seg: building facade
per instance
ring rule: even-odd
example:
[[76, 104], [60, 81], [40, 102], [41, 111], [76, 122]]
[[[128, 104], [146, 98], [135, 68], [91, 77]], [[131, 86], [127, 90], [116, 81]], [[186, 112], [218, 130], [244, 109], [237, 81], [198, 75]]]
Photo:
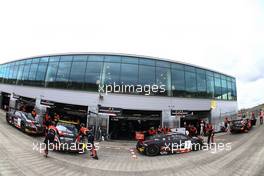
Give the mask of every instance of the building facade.
[[[167, 126], [172, 128], [182, 126], [184, 121], [193, 122], [199, 118], [206, 119], [216, 125], [221, 122], [224, 114], [226, 115], [237, 112], [237, 104], [236, 81], [234, 77], [214, 71], [189, 64], [164, 59], [142, 56], [106, 53], [80, 53], [76, 54], [65, 54], [51, 55], [28, 58], [6, 63], [0, 65], [0, 91], [2, 92], [1, 101], [6, 102], [6, 95], [12, 100], [14, 95], [35, 99], [36, 107], [40, 106], [43, 100], [57, 103], [83, 106], [87, 107], [87, 125], [99, 123], [107, 129], [108, 134], [113, 133], [114, 129], [119, 128], [128, 131], [135, 131], [139, 128], [148, 128], [151, 126]], [[113, 84], [136, 86], [155, 85], [158, 91], [149, 92], [147, 96], [145, 92], [114, 92], [106, 94], [103, 92], [98, 92], [100, 86]], [[93, 114], [108, 119], [104, 122], [96, 122], [93, 119]], [[160, 91], [160, 86], [163, 86], [164, 91]], [[215, 107], [211, 107], [213, 103]]]

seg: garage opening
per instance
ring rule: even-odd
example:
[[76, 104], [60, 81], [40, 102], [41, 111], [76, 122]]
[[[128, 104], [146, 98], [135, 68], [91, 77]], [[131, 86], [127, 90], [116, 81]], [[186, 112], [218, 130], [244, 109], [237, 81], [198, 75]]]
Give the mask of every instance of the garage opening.
[[208, 122], [210, 115], [210, 111], [178, 111], [179, 112], [175, 111], [177, 112], [172, 113], [178, 117], [180, 118], [180, 127], [183, 128], [187, 128], [191, 126], [195, 127], [197, 130], [198, 135], [200, 132], [200, 130], [201, 122], [204, 121], [208, 123], [209, 121]]
[[10, 106], [10, 110], [17, 110], [22, 111], [27, 113], [31, 113], [34, 108], [35, 108], [35, 104], [36, 100], [32, 98], [22, 96], [15, 94], [13, 94], [13, 98], [10, 102], [9, 104]]
[[11, 94], [3, 92], [1, 94], [1, 109], [6, 110], [4, 111], [8, 111], [9, 107], [10, 99]]
[[50, 101], [45, 100], [41, 100], [41, 104], [44, 105], [48, 106], [47, 107], [46, 113], [50, 116], [52, 120], [55, 120], [55, 116], [56, 114], [59, 115], [61, 121], [62, 120], [74, 122], [78, 124], [80, 124], [82, 123], [86, 125], [87, 121], [87, 111], [88, 107], [86, 106], [77, 105], [61, 103]]
[[110, 139], [127, 140], [131, 140], [135, 139], [135, 133], [138, 132], [147, 133], [147, 129], [148, 130], [153, 127], [154, 129], [158, 128], [161, 124], [161, 111], [151, 111], [133, 110], [123, 109], [122, 111], [122, 115], [120, 116], [109, 116], [109, 135]]

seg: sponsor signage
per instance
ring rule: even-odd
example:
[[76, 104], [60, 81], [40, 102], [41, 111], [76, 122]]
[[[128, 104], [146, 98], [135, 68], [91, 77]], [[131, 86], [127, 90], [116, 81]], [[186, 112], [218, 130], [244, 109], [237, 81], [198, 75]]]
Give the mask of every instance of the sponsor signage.
[[193, 115], [193, 112], [192, 111], [180, 110], [171, 110], [171, 116], [181, 117], [190, 116], [188, 115]]
[[211, 103], [211, 109], [216, 109], [217, 105], [217, 104], [215, 100], [212, 100]]
[[122, 109], [121, 108], [107, 107], [100, 106], [98, 112], [101, 113], [110, 114], [111, 115], [112, 114], [117, 116], [121, 116], [122, 112]]
[[40, 104], [43, 105], [50, 106], [54, 106], [54, 102], [46, 100], [41, 100]]
[[22, 98], [18, 95], [14, 93], [13, 94], [13, 98], [16, 99], [20, 99]]

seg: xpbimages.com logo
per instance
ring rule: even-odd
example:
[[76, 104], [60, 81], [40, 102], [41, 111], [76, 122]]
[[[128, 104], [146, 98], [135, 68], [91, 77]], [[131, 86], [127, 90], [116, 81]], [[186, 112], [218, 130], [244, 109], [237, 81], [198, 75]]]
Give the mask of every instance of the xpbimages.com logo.
[[154, 93], [163, 93], [166, 91], [165, 87], [167, 86], [163, 85], [127, 85], [122, 83], [121, 85], [115, 83], [107, 85], [100, 85], [99, 83], [98, 92], [101, 93], [105, 93], [106, 95], [109, 93], [126, 93], [139, 94], [150, 95]]

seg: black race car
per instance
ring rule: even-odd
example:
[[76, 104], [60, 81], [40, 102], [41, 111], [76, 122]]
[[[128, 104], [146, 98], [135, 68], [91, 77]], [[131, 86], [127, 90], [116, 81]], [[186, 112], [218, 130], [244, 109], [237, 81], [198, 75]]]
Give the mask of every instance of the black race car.
[[6, 119], [8, 123], [20, 129], [21, 131], [32, 134], [43, 134], [44, 132], [44, 127], [39, 122], [35, 120], [31, 114], [32, 113], [21, 112], [23, 111], [12, 110], [14, 111], [9, 111], [6, 115]]
[[231, 133], [246, 132], [247, 132], [251, 129], [252, 125], [251, 124], [251, 120], [247, 119], [241, 119], [237, 120], [232, 120], [230, 124], [230, 129]]
[[137, 145], [136, 147], [139, 152], [148, 156], [155, 156], [161, 154], [178, 153], [182, 153], [192, 151], [196, 151], [202, 149], [203, 141], [204, 140], [198, 137], [190, 137], [184, 134], [178, 133], [172, 133], [170, 134], [163, 134], [154, 136], [144, 141], [138, 141]]
[[79, 136], [79, 131], [77, 128], [77, 123], [73, 122], [65, 121], [61, 120], [57, 123], [56, 127], [58, 130], [58, 136], [55, 137], [55, 144], [56, 148], [54, 149], [61, 151], [73, 151], [80, 152], [83, 148], [82, 144], [88, 143], [86, 142], [88, 141], [83, 141]]

